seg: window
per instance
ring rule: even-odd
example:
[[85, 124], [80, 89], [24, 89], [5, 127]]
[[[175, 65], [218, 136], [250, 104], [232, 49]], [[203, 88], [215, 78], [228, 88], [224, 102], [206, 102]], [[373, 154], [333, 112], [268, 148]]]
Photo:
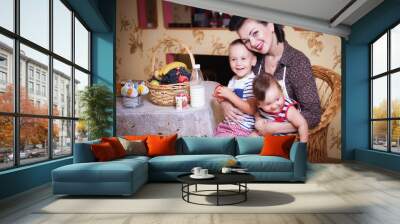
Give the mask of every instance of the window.
[[[53, 75], [54, 81], [53, 86], [53, 90], [55, 94], [53, 96], [53, 104], [57, 104], [58, 105], [59, 101], [58, 102], [59, 97], [62, 104], [59, 104], [61, 106], [63, 106], [65, 101], [64, 97], [67, 96], [67, 101], [71, 101], [67, 103], [68, 105], [72, 105], [72, 93], [70, 89], [65, 89], [64, 85], [67, 83], [72, 84], [72, 70], [71, 66], [65, 64], [55, 59], [53, 61], [54, 66]], [[63, 117], [64, 116], [72, 116], [72, 109], [70, 106], [66, 108], [65, 112], [61, 113]], [[60, 113], [59, 108], [56, 109], [58, 110], [53, 110], [53, 114], [57, 114]]]
[[29, 71], [28, 72], [30, 81], [31, 80], [35, 79], [34, 78], [34, 71], [32, 70], [34, 70], [32, 66], [29, 66]]
[[0, 54], [0, 67], [6, 68], [7, 66], [7, 56], [2, 54]]
[[388, 30], [370, 45], [371, 59], [371, 73], [370, 77], [371, 87], [371, 142], [371, 149], [394, 153], [400, 153], [400, 91], [397, 89], [400, 84], [400, 23], [398, 25]]
[[34, 85], [32, 81], [29, 81], [28, 84], [28, 92], [29, 94], [33, 94], [34, 92]]
[[41, 77], [43, 78], [41, 79], [43, 83], [44, 82], [45, 84], [46, 80], [46, 74], [44, 73], [42, 73]]
[[80, 66], [85, 69], [89, 69], [89, 33], [87, 30], [80, 21], [76, 18], [75, 19], [75, 62]]
[[[71, 155], [76, 136], [83, 140], [87, 139], [86, 126], [81, 125], [77, 127], [79, 116], [74, 106], [79, 98], [76, 94], [85, 86], [90, 85], [90, 51], [91, 47], [90, 38], [91, 34], [87, 27], [75, 14], [66, 1], [60, 0], [0, 0], [0, 26], [5, 29], [0, 29], [0, 154], [0, 170], [9, 169]], [[19, 87], [15, 88], [14, 77], [17, 77]], [[1, 89], [1, 83], [6, 83], [7, 88]], [[20, 94], [14, 94], [17, 89]], [[14, 25], [14, 21], [20, 22]], [[20, 97], [14, 99], [14, 95]], [[13, 59], [18, 57], [19, 61]]]
[[43, 86], [42, 84], [42, 96], [46, 97], [46, 86]]
[[36, 69], [36, 76], [35, 76], [37, 81], [40, 81], [40, 70]]
[[[12, 113], [14, 110], [14, 85], [13, 80], [14, 72], [11, 65], [10, 61], [6, 62], [5, 59], [13, 59], [14, 44], [12, 39], [5, 36], [0, 33], [0, 57], [2, 58], [0, 62], [1, 64], [0, 69], [0, 73], [3, 74], [3, 81], [7, 76], [6, 83], [2, 85], [0, 83], [0, 112], [7, 112]], [[3, 9], [1, 7], [0, 14], [1, 14]], [[1, 0], [0, 7], [3, 3]], [[0, 15], [0, 19], [4, 16]], [[0, 162], [1, 165], [1, 159]]]
[[6, 87], [8, 82], [7, 79], [7, 56], [1, 53], [0, 54], [0, 91], [4, 92], [5, 90], [6, 92]]
[[40, 84], [36, 84], [36, 95], [39, 96], [40, 94]]
[[28, 0], [20, 0], [20, 32], [22, 36], [43, 47], [47, 49], [49, 48], [49, 13], [43, 13], [45, 12], [49, 12], [49, 0], [34, 0], [36, 1]]
[[0, 170], [9, 168], [13, 167], [14, 163], [14, 149], [13, 151], [14, 144], [13, 137], [14, 139], [14, 134], [13, 129], [14, 131], [13, 117], [11, 116], [6, 116], [0, 115], [0, 121], [1, 125], [0, 132], [0, 136], [2, 136], [2, 138], [0, 141]]
[[7, 74], [5, 72], [1, 71], [0, 72], [0, 84], [2, 85], [6, 85], [7, 83]]
[[54, 52], [59, 55], [71, 61], [72, 35], [72, 25], [71, 21], [72, 17], [72, 12], [59, 0], [53, 0], [53, 5], [54, 9], [53, 14], [54, 18], [53, 19], [54, 27], [53, 32], [54, 40], [53, 38], [54, 44]]
[[80, 102], [79, 95], [80, 97], [80, 92], [84, 90], [87, 85], [88, 87], [89, 83], [89, 74], [84, 73], [77, 70], [75, 72], [75, 112], [75, 116], [78, 117], [79, 117], [81, 112], [79, 104]]
[[71, 153], [72, 135], [72, 124], [71, 120], [64, 120], [56, 119], [58, 120], [53, 120], [53, 142], [54, 148], [53, 153], [53, 157], [59, 157], [72, 154]]
[[0, 26], [11, 31], [15, 30], [14, 29], [13, 16], [14, 18], [14, 9], [13, 11], [14, 5], [14, 0], [1, 0], [0, 3]]

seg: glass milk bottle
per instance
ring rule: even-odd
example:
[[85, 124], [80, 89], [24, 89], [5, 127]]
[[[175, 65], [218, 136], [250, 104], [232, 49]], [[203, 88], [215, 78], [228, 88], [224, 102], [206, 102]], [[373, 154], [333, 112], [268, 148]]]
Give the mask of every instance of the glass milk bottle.
[[200, 69], [200, 64], [195, 64], [192, 71], [190, 82], [190, 103], [192, 107], [200, 107], [204, 106], [205, 102], [205, 89], [203, 85], [203, 77], [202, 73]]

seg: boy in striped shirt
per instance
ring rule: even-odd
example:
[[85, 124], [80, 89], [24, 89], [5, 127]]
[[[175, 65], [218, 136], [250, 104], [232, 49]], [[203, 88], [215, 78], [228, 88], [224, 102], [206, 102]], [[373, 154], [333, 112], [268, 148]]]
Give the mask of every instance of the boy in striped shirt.
[[215, 132], [215, 136], [242, 136], [257, 135], [254, 128], [255, 119], [253, 118], [256, 111], [256, 101], [253, 92], [253, 81], [255, 77], [254, 73], [252, 72], [252, 68], [256, 63], [256, 58], [254, 54], [246, 48], [240, 39], [236, 39], [229, 46], [229, 60], [230, 66], [235, 75], [229, 82], [228, 87], [218, 86], [215, 90], [214, 96], [216, 97], [219, 102], [225, 100], [229, 101], [235, 107], [242, 111], [244, 115], [240, 115], [237, 120], [232, 121], [226, 118], [220, 123], [218, 125]]

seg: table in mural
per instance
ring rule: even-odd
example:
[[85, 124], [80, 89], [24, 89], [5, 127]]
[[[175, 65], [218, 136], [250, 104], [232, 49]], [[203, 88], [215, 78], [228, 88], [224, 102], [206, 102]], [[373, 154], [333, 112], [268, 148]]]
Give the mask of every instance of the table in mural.
[[117, 136], [128, 135], [163, 134], [178, 133], [179, 136], [210, 136], [212, 135], [216, 125], [222, 118], [220, 107], [214, 103], [212, 95], [217, 82], [205, 81], [206, 98], [204, 107], [198, 108], [194, 108], [190, 107], [181, 111], [176, 110], [175, 107], [169, 106], [160, 106], [153, 104], [145, 97], [143, 99], [143, 105], [136, 108], [128, 108], [122, 106], [122, 97], [117, 97]]

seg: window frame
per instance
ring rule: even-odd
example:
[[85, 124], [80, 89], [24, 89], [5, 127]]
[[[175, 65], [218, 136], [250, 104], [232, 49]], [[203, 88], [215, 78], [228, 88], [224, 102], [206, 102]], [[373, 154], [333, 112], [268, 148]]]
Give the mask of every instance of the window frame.
[[[92, 42], [91, 44], [92, 31], [84, 21], [72, 8], [65, 0], [59, 0], [67, 9], [71, 11], [71, 16], [70, 20], [72, 28], [71, 33], [71, 59], [67, 59], [53, 51], [53, 31], [53, 0], [48, 0], [49, 4], [49, 47], [48, 49], [27, 39], [20, 35], [20, 0], [13, 0], [14, 19], [14, 32], [0, 26], [0, 34], [13, 40], [12, 71], [14, 86], [14, 108], [13, 112], [0, 112], [0, 116], [11, 116], [13, 119], [13, 166], [0, 168], [0, 172], [25, 166], [41, 163], [52, 160], [73, 156], [75, 139], [75, 124], [80, 118], [75, 116], [74, 107], [71, 108], [72, 112], [69, 116], [59, 116], [53, 115], [53, 77], [54, 73], [53, 64], [53, 58], [67, 65], [71, 66], [71, 102], [73, 106], [75, 102], [75, 90], [74, 86], [75, 78], [75, 68], [89, 76], [89, 81], [88, 86], [91, 86], [93, 78], [91, 68], [92, 63], [91, 56]], [[53, 144], [47, 144], [47, 149], [48, 155], [38, 162], [34, 162], [21, 164], [20, 151], [20, 118], [43, 118], [47, 119], [48, 125], [48, 130], [47, 143], [53, 143], [53, 122], [59, 120], [71, 121], [71, 153], [67, 155], [57, 156], [53, 155], [54, 149]], [[46, 96], [48, 96], [48, 111], [46, 115], [21, 113], [20, 108], [20, 62], [21, 58], [20, 53], [20, 45], [22, 44], [48, 56], [49, 60], [48, 67], [48, 75], [45, 90], [47, 91]], [[75, 18], [81, 23], [88, 32], [88, 63], [89, 61], [88, 70], [75, 63], [75, 26], [74, 22]], [[33, 79], [30, 78], [30, 73], [26, 72], [26, 81], [32, 81], [35, 89], [36, 82], [42, 84], [41, 75], [43, 71], [39, 73], [39, 80], [36, 79], [37, 68], [33, 67]], [[27, 63], [27, 72], [32, 67]], [[37, 95], [42, 97], [42, 94]]]
[[[399, 72], [400, 72], [400, 66], [391, 70], [391, 32], [393, 28], [400, 25], [400, 21], [397, 21], [388, 28], [369, 43], [368, 42], [369, 52], [369, 127], [369, 150], [384, 152], [398, 155], [400, 152], [392, 152], [392, 121], [400, 121], [400, 117], [392, 117], [392, 103], [391, 92], [392, 88], [391, 83], [392, 76]], [[382, 77], [386, 77], [387, 95], [387, 103], [386, 107], [387, 113], [386, 118], [373, 118], [373, 81], [377, 79]], [[374, 77], [373, 70], [373, 44], [386, 34], [387, 36], [387, 50], [386, 54], [387, 56], [387, 60], [386, 71], [382, 73], [376, 74]], [[381, 150], [374, 148], [374, 143], [373, 122], [377, 121], [387, 121], [386, 127], [387, 131], [386, 132], [387, 137], [386, 140], [386, 151]]]

